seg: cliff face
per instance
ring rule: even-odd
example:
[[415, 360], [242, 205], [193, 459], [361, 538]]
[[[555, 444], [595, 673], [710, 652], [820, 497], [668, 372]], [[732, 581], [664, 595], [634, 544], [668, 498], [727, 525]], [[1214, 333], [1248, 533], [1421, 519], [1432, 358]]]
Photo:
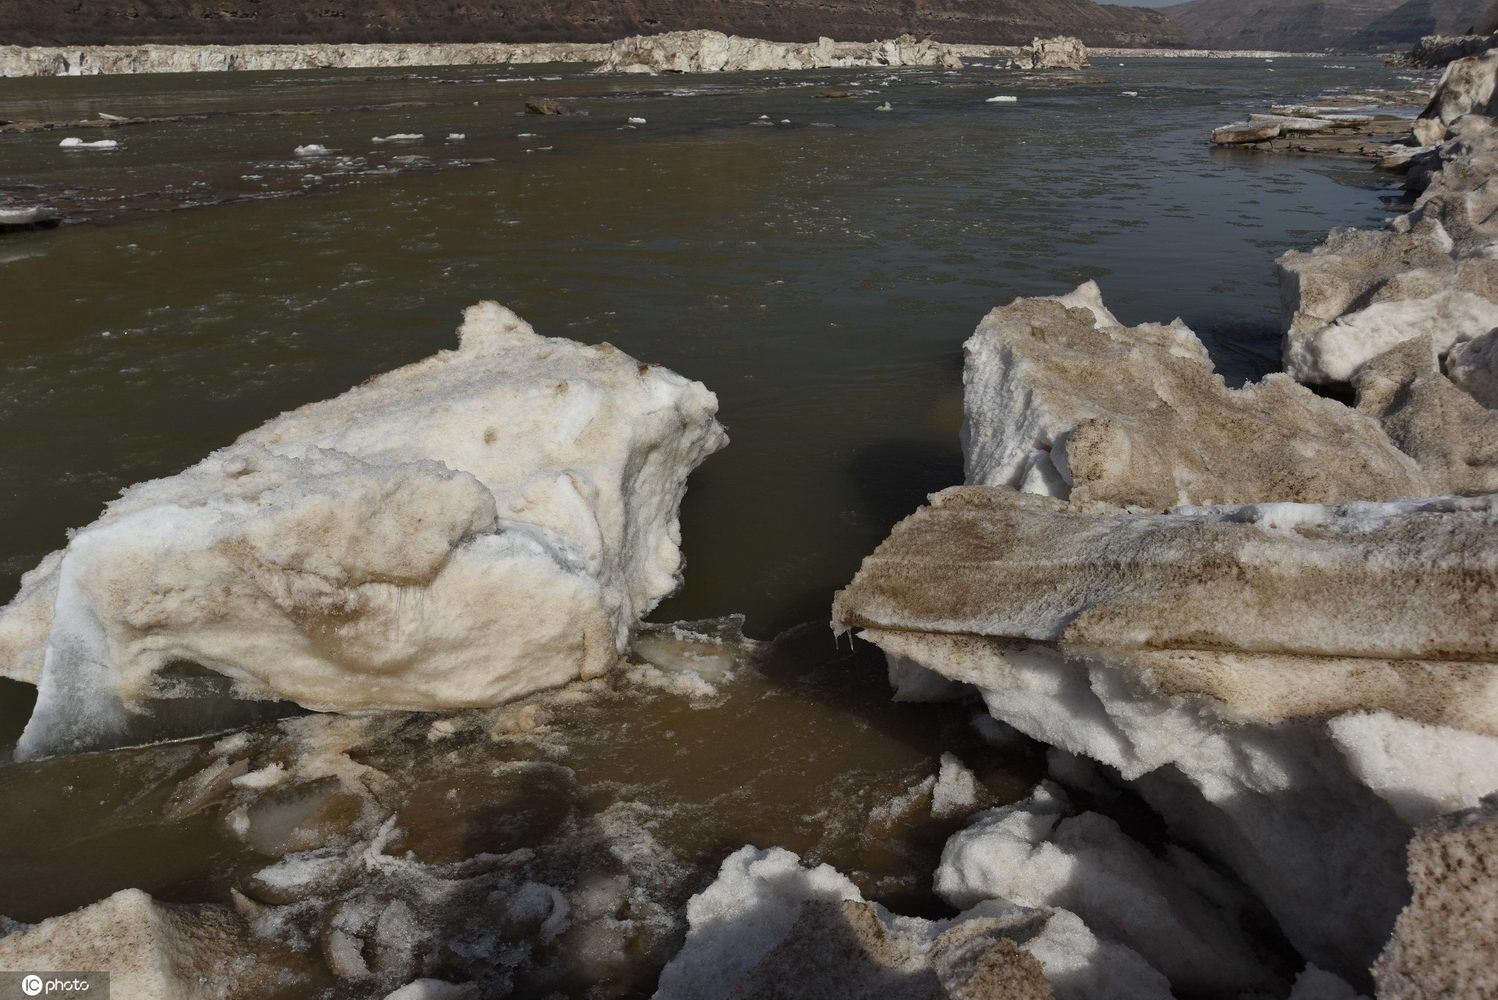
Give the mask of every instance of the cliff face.
[[54, 45], [169, 43], [228, 44], [320, 42], [607, 41], [631, 35], [701, 28], [782, 41], [812, 41], [821, 35], [849, 41], [875, 40], [909, 33], [949, 42], [1027, 44], [1032, 38], [1066, 34], [1098, 46], [1183, 45], [1179, 29], [1163, 14], [1138, 8], [1099, 5], [1088, 0], [912, 0], [855, 3], [838, 0], [794, 0], [773, 4], [749, 0], [520, 0], [507, 3], [416, 0], [61, 0], [0, 0], [0, 44]]
[[1464, 34], [1482, 19], [1491, 0], [1253, 0], [1194, 0], [1163, 9], [1180, 27], [1190, 44], [1210, 48], [1266, 48], [1307, 50], [1364, 50], [1407, 47], [1428, 34]]

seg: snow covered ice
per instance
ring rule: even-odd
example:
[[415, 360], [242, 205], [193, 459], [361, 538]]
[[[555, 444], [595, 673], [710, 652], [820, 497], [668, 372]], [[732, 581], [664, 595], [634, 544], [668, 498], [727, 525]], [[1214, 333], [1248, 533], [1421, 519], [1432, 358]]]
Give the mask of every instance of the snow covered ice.
[[1242, 389], [1228, 389], [1195, 334], [1180, 321], [1124, 326], [1104, 305], [1098, 285], [1090, 281], [1062, 297], [1018, 299], [987, 314], [965, 345], [963, 442], [968, 483], [1011, 487], [1066, 498], [1163, 509], [1180, 504], [1203, 505], [1268, 501], [1340, 502], [1429, 495], [1431, 486], [1413, 459], [1399, 450], [1375, 421], [1277, 374]]
[[[950, 920], [934, 921], [893, 914], [880, 905], [866, 902], [853, 882], [826, 864], [807, 868], [793, 852], [747, 846], [726, 858], [714, 883], [693, 898], [686, 907], [689, 929], [684, 947], [662, 973], [655, 1000], [727, 1000], [731, 998], [784, 996], [785, 983], [827, 983], [829, 996], [863, 996], [1040, 997], [1053, 995], [1060, 1000], [1167, 1000], [1171, 995], [1166, 980], [1126, 946], [1097, 939], [1074, 914], [1059, 908], [1018, 906], [1002, 900], [986, 900]], [[910, 992], [918, 982], [926, 992]]]
[[690, 470], [727, 441], [715, 419], [716, 398], [701, 385], [613, 349], [540, 336], [508, 309], [487, 302], [467, 310], [458, 347], [367, 382], [341, 396], [284, 414], [178, 475], [133, 486], [25, 579], [15, 601], [0, 613], [0, 665], [8, 676], [38, 684], [38, 700], [17, 752], [24, 757], [129, 741], [158, 699], [285, 699], [315, 710], [426, 709], [493, 705], [534, 690], [603, 674], [619, 661], [637, 621], [680, 583], [678, 511]]

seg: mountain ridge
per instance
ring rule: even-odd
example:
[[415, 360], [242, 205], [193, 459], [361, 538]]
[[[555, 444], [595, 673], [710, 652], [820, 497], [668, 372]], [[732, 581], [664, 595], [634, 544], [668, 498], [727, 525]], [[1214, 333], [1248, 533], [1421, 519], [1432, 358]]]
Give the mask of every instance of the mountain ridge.
[[1462, 35], [1481, 23], [1489, 10], [1491, 0], [1273, 0], [1190, 0], [1184, 3], [1159, 9], [1179, 25], [1189, 44], [1200, 48], [1364, 51], [1407, 48], [1427, 34]]

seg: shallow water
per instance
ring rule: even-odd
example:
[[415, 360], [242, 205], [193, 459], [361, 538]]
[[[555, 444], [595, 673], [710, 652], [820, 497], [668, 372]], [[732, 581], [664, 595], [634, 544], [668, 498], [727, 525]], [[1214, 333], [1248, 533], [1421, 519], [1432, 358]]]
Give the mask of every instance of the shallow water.
[[[1272, 258], [1317, 243], [1329, 227], [1380, 223], [1395, 190], [1364, 164], [1211, 149], [1208, 129], [1277, 102], [1410, 82], [1374, 61], [1339, 58], [1337, 69], [1320, 60], [1108, 62], [1083, 73], [1028, 78], [987, 68], [604, 79], [563, 66], [0, 81], [0, 118], [57, 120], [94, 113], [203, 116], [155, 125], [0, 136], [0, 200], [52, 200], [70, 213], [62, 229], [0, 236], [0, 591], [127, 485], [178, 470], [273, 415], [451, 345], [460, 309], [484, 297], [507, 303], [547, 334], [612, 344], [704, 382], [717, 392], [733, 444], [694, 475], [683, 513], [688, 586], [653, 615], [658, 622], [746, 614], [748, 633], [763, 639], [826, 616], [831, 596], [899, 517], [960, 476], [961, 344], [985, 311], [1018, 295], [1055, 294], [1093, 277], [1126, 322], [1184, 317], [1208, 342], [1230, 382], [1273, 368], [1277, 344]], [[773, 669], [751, 671], [710, 714], [648, 702], [595, 710], [567, 763], [661, 803], [720, 802], [702, 848], [704, 858], [752, 838], [818, 852], [814, 805], [842, 786], [930, 771], [954, 716], [889, 706], [878, 665], [813, 627], [782, 643]], [[57, 826], [123, 810], [122, 792], [76, 812], [43, 775], [71, 768], [74, 786], [109, 788], [109, 755], [0, 771], [13, 816], [47, 816], [45, 827], [9, 822], [0, 833], [0, 911], [35, 919], [128, 885], [214, 897], [218, 844], [187, 829], [139, 835], [126, 860], [76, 865], [91, 840], [56, 840]], [[30, 707], [29, 688], [0, 681], [0, 742], [12, 742]], [[983, 765], [992, 786], [1017, 794], [1032, 767], [1017, 753]], [[526, 95], [559, 97], [587, 115], [539, 118], [520, 111]], [[681, 754], [658, 752], [680, 713], [700, 724]], [[117, 152], [59, 150], [63, 135], [122, 140]], [[296, 159], [292, 148], [313, 142], [342, 151], [332, 158]], [[371, 136], [423, 132], [417, 143], [372, 144]], [[636, 746], [636, 770], [610, 772]], [[1017, 104], [985, 104], [996, 93], [1017, 94]]]

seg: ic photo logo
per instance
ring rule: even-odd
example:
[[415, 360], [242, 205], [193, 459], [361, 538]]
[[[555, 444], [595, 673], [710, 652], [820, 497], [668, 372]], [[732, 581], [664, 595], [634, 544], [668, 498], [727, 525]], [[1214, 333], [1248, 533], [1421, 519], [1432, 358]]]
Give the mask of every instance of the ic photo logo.
[[21, 992], [25, 997], [56, 997], [81, 995], [89, 992], [93, 984], [88, 977], [70, 974], [41, 976], [37, 974], [26, 974], [20, 980], [19, 984]]

